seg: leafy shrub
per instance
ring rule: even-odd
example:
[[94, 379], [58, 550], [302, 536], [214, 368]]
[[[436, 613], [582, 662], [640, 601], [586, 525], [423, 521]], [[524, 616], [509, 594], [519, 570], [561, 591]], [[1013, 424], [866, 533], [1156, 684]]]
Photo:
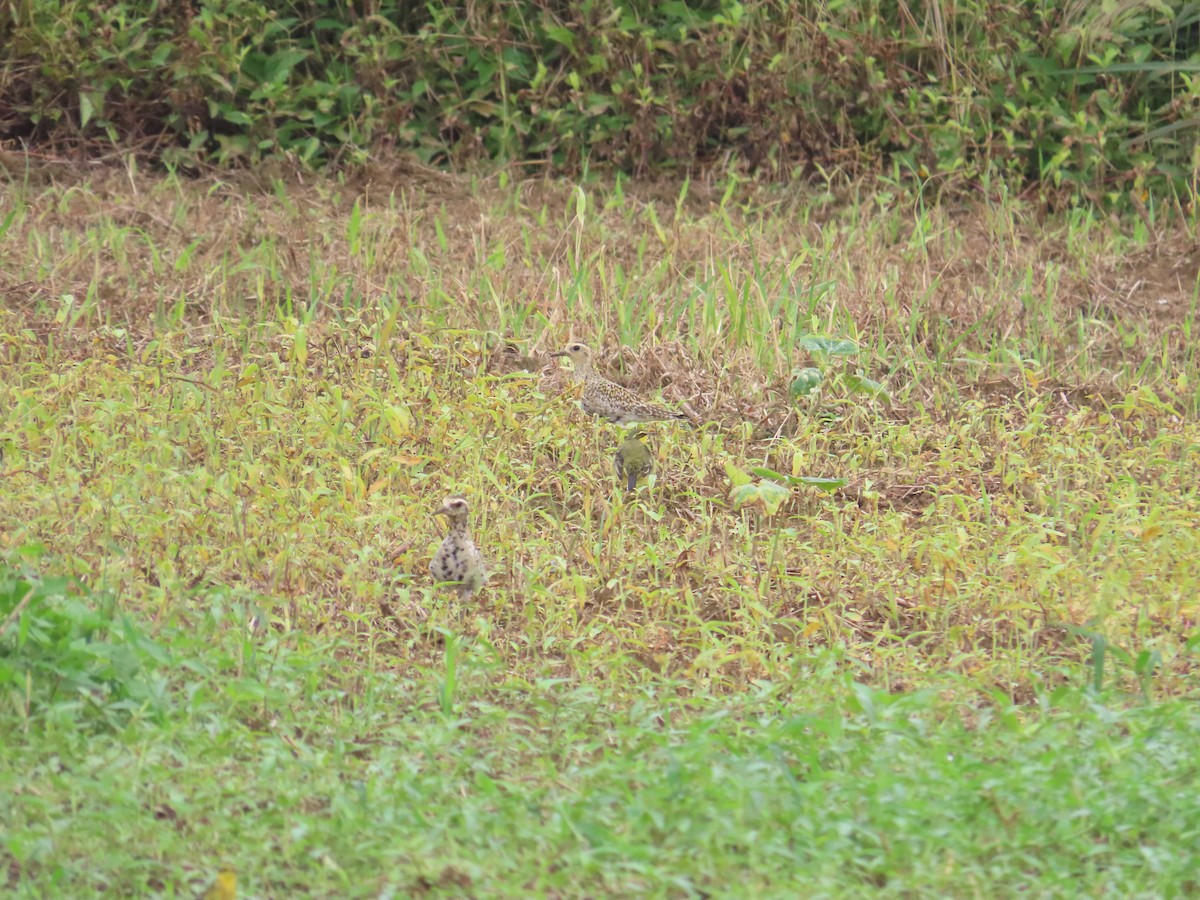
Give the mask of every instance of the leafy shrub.
[[313, 164], [356, 158], [391, 142], [413, 150], [429, 163], [455, 163], [473, 159], [536, 160], [568, 173], [599, 162], [642, 173], [742, 159], [753, 170], [777, 176], [849, 175], [890, 165], [905, 178], [936, 178], [938, 188], [967, 189], [989, 174], [1106, 199], [1158, 183], [1183, 191], [1196, 171], [1195, 138], [1200, 122], [1200, 3], [974, 0], [916, 5], [888, 0], [849, 4], [784, 0], [568, 3], [561, 0], [377, 1], [364, 7], [339, 0], [237, 0], [165, 5], [144, 0], [30, 0], [6, 7], [0, 37], [0, 138], [63, 142], [103, 139], [178, 160], [251, 160], [282, 153]]
[[91, 592], [72, 579], [60, 576], [39, 577], [28, 569], [15, 569], [0, 563], [0, 683], [0, 697], [6, 705], [30, 715], [52, 706], [57, 713], [96, 712], [105, 717], [135, 708], [158, 708], [162, 702], [162, 683], [152, 675], [157, 663], [163, 661], [164, 653], [129, 617], [119, 614], [113, 594]]

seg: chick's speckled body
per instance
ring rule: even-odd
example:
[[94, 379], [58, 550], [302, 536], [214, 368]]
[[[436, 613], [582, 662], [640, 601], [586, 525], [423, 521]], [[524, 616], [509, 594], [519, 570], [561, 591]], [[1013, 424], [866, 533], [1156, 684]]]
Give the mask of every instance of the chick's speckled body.
[[583, 383], [581, 406], [586, 413], [602, 418], [620, 425], [667, 420], [688, 420], [686, 414], [674, 412], [644, 399], [631, 390], [606, 379], [594, 370], [591, 350], [583, 344], [575, 342], [568, 345], [564, 350], [549, 355], [553, 357], [569, 357], [574, 364], [574, 379]]
[[469, 505], [463, 497], [453, 496], [448, 498], [434, 514], [446, 516], [449, 526], [448, 531], [431, 564], [431, 576], [436, 583], [455, 583], [458, 594], [466, 599], [482, 587], [486, 577], [485, 567], [480, 553], [471, 536], [469, 528]]
[[530, 373], [536, 373], [541, 369], [545, 361], [536, 355], [524, 355], [518, 346], [510, 342], [505, 344], [495, 355], [495, 365], [501, 372], [515, 372], [520, 371]]

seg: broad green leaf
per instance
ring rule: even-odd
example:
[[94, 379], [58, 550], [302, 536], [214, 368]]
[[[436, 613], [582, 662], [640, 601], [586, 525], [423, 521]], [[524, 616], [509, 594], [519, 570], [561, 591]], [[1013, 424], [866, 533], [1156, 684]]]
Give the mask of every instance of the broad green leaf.
[[229, 105], [221, 105], [218, 111], [218, 115], [226, 121], [232, 124], [239, 125], [249, 125], [253, 124], [253, 120], [247, 114], [236, 109]]
[[790, 476], [765, 467], [756, 467], [751, 469], [751, 473], [761, 478], [773, 479], [782, 482], [787, 482], [792, 478]]
[[731, 482], [735, 487], [747, 484], [751, 482], [751, 476], [744, 471], [730, 463], [726, 461], [725, 468]]
[[810, 476], [793, 476], [777, 472], [773, 470], [761, 467], [756, 467], [750, 471], [755, 475], [763, 478], [776, 480], [792, 486], [799, 485], [813, 487], [830, 492], [837, 490], [847, 484], [847, 479]]
[[847, 484], [847, 479], [843, 478], [833, 478], [809, 476], [800, 476], [794, 479], [795, 482], [808, 486], [831, 492], [843, 487]]
[[885, 386], [878, 382], [857, 374], [847, 374], [842, 376], [842, 381], [851, 392], [891, 398]]
[[759, 481], [761, 482], [736, 486], [731, 493], [736, 508], [742, 508], [752, 505], [760, 505], [767, 516], [775, 514], [783, 503], [790, 497], [790, 492], [787, 488], [772, 481]]
[[554, 26], [545, 29], [546, 37], [555, 42], [567, 48], [572, 54], [576, 54], [576, 45], [575, 34], [570, 29], [559, 26]]
[[95, 109], [92, 95], [87, 92], [81, 92], [79, 96], [79, 105], [80, 127], [85, 129], [88, 124], [95, 114]]
[[753, 483], [736, 484], [731, 490], [730, 495], [736, 509], [740, 509], [746, 506], [756, 504], [760, 496], [757, 485]]
[[55, 314], [54, 321], [56, 325], [61, 325], [66, 321], [75, 303], [74, 295], [70, 294], [64, 294], [60, 296], [59, 308]]
[[794, 399], [810, 395], [819, 388], [823, 379], [822, 371], [814, 367], [807, 367], [796, 372], [795, 377], [790, 387], [790, 396]]
[[259, 702], [267, 696], [266, 686], [255, 680], [247, 678], [227, 680], [224, 685], [224, 692], [232, 700], [236, 702]]
[[266, 72], [266, 80], [278, 84], [284, 82], [288, 77], [292, 69], [299, 63], [308, 58], [309, 52], [305, 50], [281, 50], [272, 55], [266, 62], [265, 68]]
[[806, 335], [800, 339], [800, 347], [808, 351], [829, 356], [852, 356], [858, 353], [859, 347], [855, 342], [845, 339], [839, 339], [818, 335]]

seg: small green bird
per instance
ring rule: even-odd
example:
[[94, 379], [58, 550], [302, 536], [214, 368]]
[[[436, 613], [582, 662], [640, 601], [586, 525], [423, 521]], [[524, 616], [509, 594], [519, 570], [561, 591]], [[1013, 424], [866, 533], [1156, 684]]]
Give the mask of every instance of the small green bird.
[[648, 449], [642, 441], [647, 437], [646, 432], [636, 431], [629, 434], [618, 450], [615, 457], [615, 466], [618, 477], [627, 479], [627, 489], [630, 493], [635, 490], [638, 479], [649, 474], [652, 469], [652, 458]]
[[223, 867], [219, 872], [213, 884], [203, 896], [203, 900], [236, 900], [237, 892], [237, 883], [236, 872], [230, 867]]

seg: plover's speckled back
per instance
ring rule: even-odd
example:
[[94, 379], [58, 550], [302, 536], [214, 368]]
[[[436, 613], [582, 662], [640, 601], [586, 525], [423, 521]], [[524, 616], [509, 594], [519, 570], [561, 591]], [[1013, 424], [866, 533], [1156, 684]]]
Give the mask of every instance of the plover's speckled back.
[[621, 425], [666, 420], [688, 420], [687, 414], [674, 412], [644, 399], [631, 390], [606, 379], [594, 370], [591, 351], [585, 344], [573, 342], [563, 350], [550, 354], [551, 357], [569, 357], [574, 364], [574, 379], [584, 383], [581, 405], [585, 412]]

